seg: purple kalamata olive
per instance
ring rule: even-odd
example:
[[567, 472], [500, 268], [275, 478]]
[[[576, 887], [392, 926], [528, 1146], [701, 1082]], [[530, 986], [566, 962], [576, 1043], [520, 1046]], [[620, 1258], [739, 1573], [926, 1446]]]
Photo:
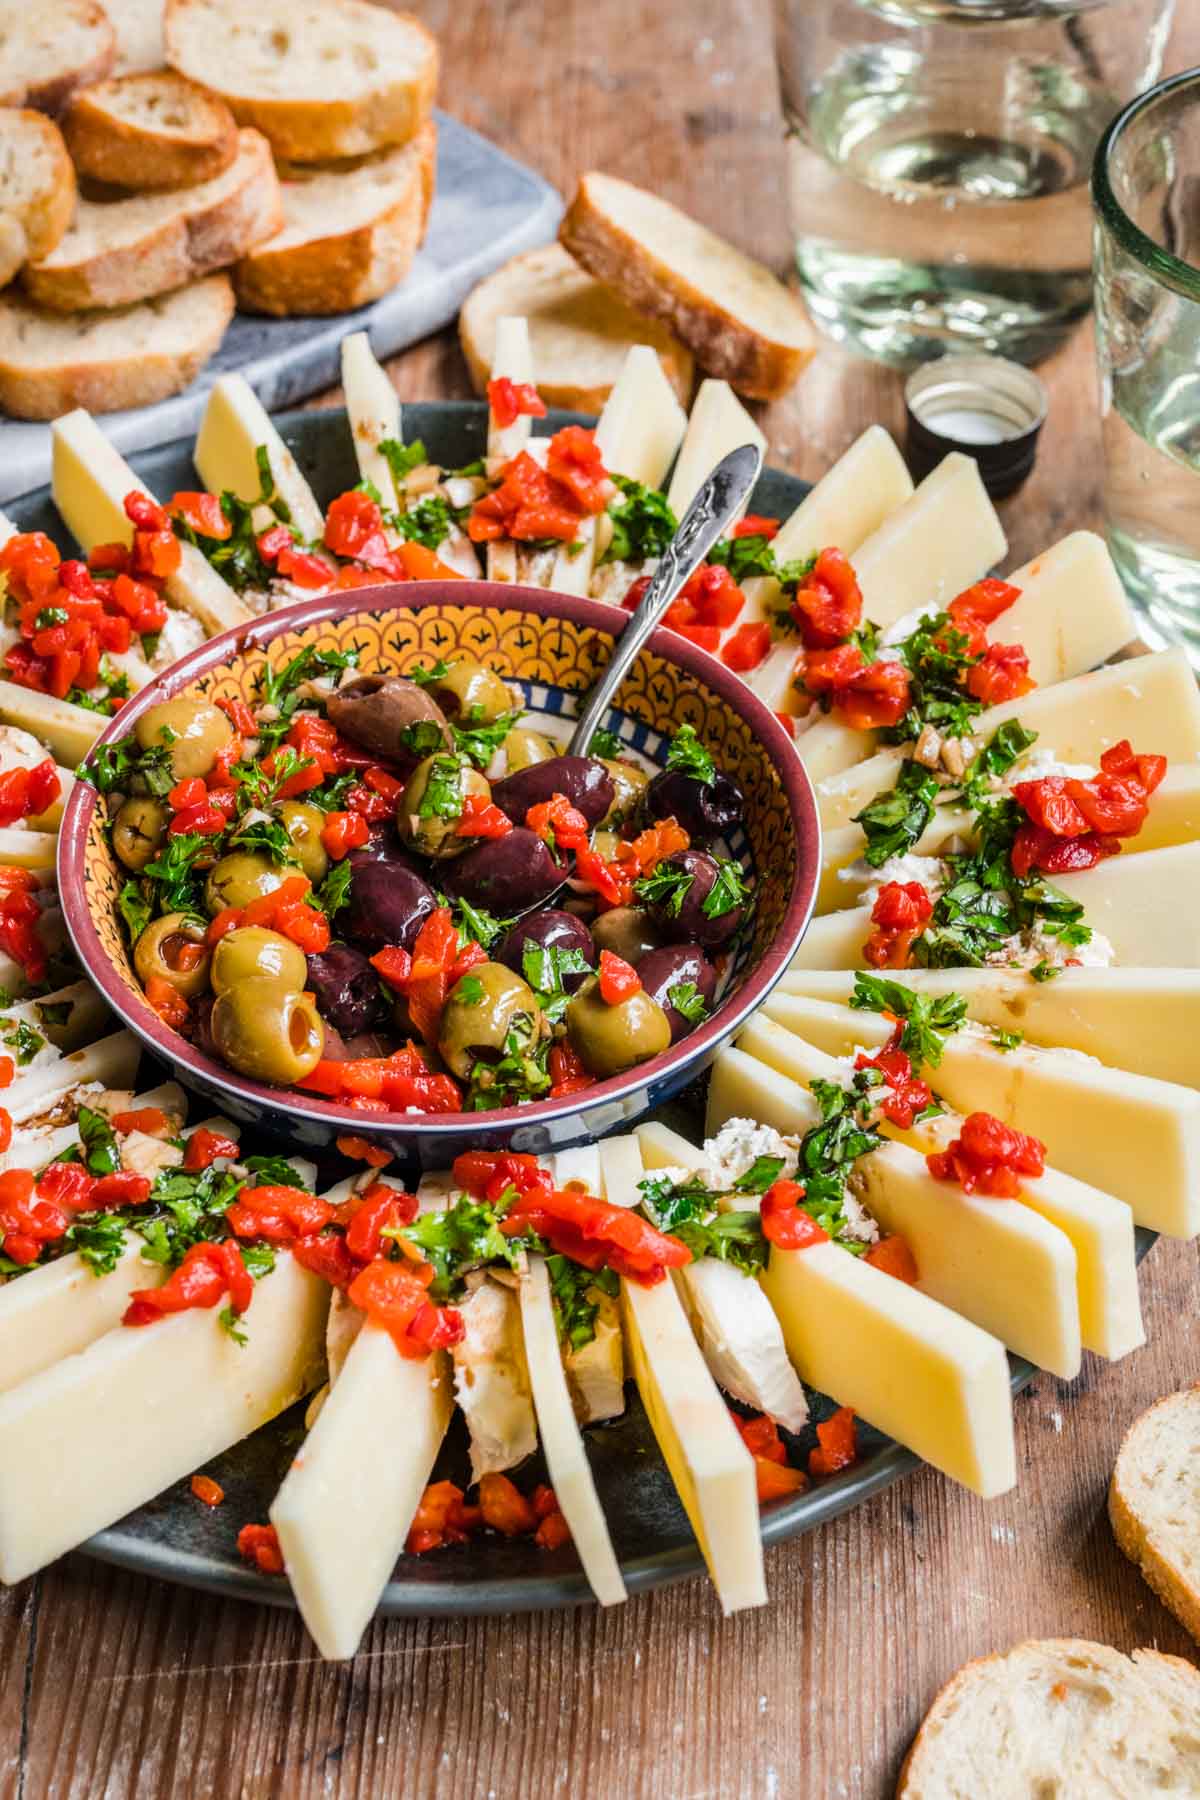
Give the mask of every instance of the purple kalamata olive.
[[568, 866], [557, 863], [542, 839], [525, 827], [517, 827], [500, 839], [485, 841], [445, 866], [444, 887], [449, 894], [502, 916], [516, 913], [546, 897], [563, 881]]
[[308, 988], [315, 994], [318, 1009], [322, 1016], [342, 1037], [349, 1038], [384, 1025], [390, 1016], [390, 1007], [381, 990], [379, 977], [363, 952], [343, 943], [334, 943], [326, 951], [309, 956], [307, 967]]
[[717, 859], [705, 852], [690, 849], [676, 853], [659, 864], [648, 881], [653, 888], [642, 896], [652, 920], [668, 942], [679, 943], [693, 942], [708, 950], [721, 946], [734, 934], [746, 915], [742, 867], [732, 860]]
[[422, 923], [437, 909], [436, 897], [428, 883], [408, 865], [398, 860], [356, 859], [352, 859], [349, 912], [344, 916], [347, 935], [370, 947], [394, 944], [410, 950]]
[[492, 800], [517, 824], [523, 824], [529, 808], [550, 800], [555, 793], [563, 793], [584, 816], [590, 826], [597, 825], [613, 805], [614, 789], [612, 776], [599, 759], [575, 756], [558, 756], [529, 766], [501, 779], [492, 787]]
[[329, 697], [326, 714], [342, 733], [376, 756], [401, 763], [412, 763], [440, 749], [453, 749], [452, 737], [441, 709], [423, 687], [400, 676], [365, 675], [356, 678]]
[[[531, 943], [546, 949], [556, 948], [562, 951], [576, 950], [593, 970], [597, 957], [590, 931], [581, 919], [566, 911], [551, 908], [522, 918], [508, 933], [496, 952], [496, 959], [524, 977], [523, 955], [526, 945]], [[562, 986], [566, 992], [573, 994], [586, 978], [587, 969], [563, 975]]]
[[695, 843], [707, 842], [727, 834], [741, 822], [744, 809], [743, 795], [735, 782], [718, 770], [710, 781], [704, 782], [683, 770], [667, 768], [656, 774], [650, 782], [643, 797], [643, 809], [652, 820], [661, 820], [674, 817]]
[[679, 944], [650, 950], [638, 962], [638, 972], [646, 992], [663, 1008], [671, 1029], [672, 1042], [678, 1041], [703, 1020], [699, 1017], [687, 1018], [670, 1001], [671, 990], [690, 984], [703, 1002], [706, 1012], [711, 1010], [716, 988], [716, 971], [697, 944]]

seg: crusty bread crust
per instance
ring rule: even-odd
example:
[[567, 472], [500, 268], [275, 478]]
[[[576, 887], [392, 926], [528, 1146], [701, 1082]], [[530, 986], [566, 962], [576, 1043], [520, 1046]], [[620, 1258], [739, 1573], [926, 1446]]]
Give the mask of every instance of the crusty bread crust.
[[723, 305], [715, 293], [700, 290], [670, 261], [668, 244], [662, 253], [627, 232], [595, 198], [585, 174], [561, 224], [558, 239], [593, 277], [615, 290], [633, 310], [664, 321], [690, 347], [704, 372], [725, 379], [743, 395], [764, 400], [777, 398], [793, 385], [815, 353], [815, 340], [801, 344], [771, 340]]
[[[171, 70], [122, 76], [76, 93], [61, 122], [67, 143], [79, 173], [97, 182], [135, 191], [151, 191], [192, 186], [213, 179], [231, 165], [239, 151], [238, 128], [227, 105]], [[166, 130], [154, 117], [151, 102], [171, 101], [180, 123]], [[141, 118], [135, 116], [144, 98]]]
[[27, 106], [52, 115], [59, 113], [77, 88], [102, 80], [111, 72], [116, 54], [116, 32], [98, 0], [34, 0], [20, 19], [5, 22], [0, 38], [0, 106]]
[[[226, 275], [214, 275], [187, 292], [189, 330], [163, 333], [162, 315], [180, 307], [183, 296], [173, 295], [100, 317], [122, 331], [123, 347], [118, 351], [110, 341], [93, 351], [80, 338], [88, 323], [85, 316], [40, 315], [20, 299], [0, 298], [0, 408], [17, 418], [51, 420], [79, 406], [97, 414], [155, 403], [185, 389], [217, 349], [234, 312], [234, 292]], [[26, 351], [17, 340], [18, 326], [27, 322], [39, 339], [37, 351]], [[42, 332], [61, 333], [62, 347], [56, 351]]]
[[36, 110], [0, 111], [0, 214], [4, 219], [4, 248], [0, 250], [0, 285], [13, 276], [22, 262], [49, 254], [60, 242], [72, 222], [76, 204], [76, 174], [57, 124]]
[[[212, 271], [228, 266], [255, 244], [274, 234], [283, 222], [279, 185], [269, 145], [258, 133], [247, 130], [239, 133], [239, 155], [233, 170], [217, 178], [213, 194], [206, 185], [174, 194], [119, 202], [116, 207], [81, 206], [77, 222], [82, 231], [97, 225], [100, 244], [87, 245], [75, 257], [70, 235], [51, 259], [25, 267], [21, 281], [33, 301], [56, 312], [72, 312], [125, 305], [173, 290]], [[103, 248], [104, 214], [138, 206], [153, 209], [144, 231]], [[162, 204], [174, 198], [174, 207]]]
[[[335, 214], [330, 217], [327, 231], [278, 248], [269, 239], [236, 264], [233, 274], [240, 309], [275, 316], [324, 316], [353, 310], [381, 297], [405, 278], [424, 233], [436, 171], [436, 127], [430, 119], [420, 132], [408, 186], [392, 203], [370, 220], [342, 229]], [[285, 178], [282, 191], [286, 230], [289, 184]]]
[[1176, 1491], [1161, 1495], [1163, 1508], [1174, 1514], [1170, 1531], [1164, 1530], [1167, 1522], [1152, 1511], [1158, 1497], [1152, 1489], [1157, 1471], [1147, 1461], [1154, 1454], [1152, 1440], [1163, 1427], [1177, 1428], [1184, 1436], [1183, 1455], [1195, 1465], [1200, 1462], [1200, 1384], [1163, 1398], [1139, 1417], [1127, 1431], [1119, 1451], [1109, 1489], [1108, 1510], [1118, 1548], [1138, 1567], [1147, 1584], [1200, 1644], [1200, 1592], [1191, 1573], [1179, 1565], [1179, 1538], [1182, 1533], [1200, 1545], [1200, 1512], [1183, 1523], [1178, 1520], [1182, 1496]]

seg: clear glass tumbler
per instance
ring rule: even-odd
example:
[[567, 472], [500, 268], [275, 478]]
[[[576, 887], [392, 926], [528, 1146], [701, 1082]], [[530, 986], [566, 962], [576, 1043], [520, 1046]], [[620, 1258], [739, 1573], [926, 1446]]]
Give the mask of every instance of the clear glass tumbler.
[[1181, 641], [1200, 667], [1200, 69], [1174, 77], [1135, 101], [1114, 121], [1097, 152], [1094, 175], [1096, 320], [1104, 454], [1104, 502], [1110, 548], [1148, 640], [1157, 646]]
[[799, 274], [810, 311], [834, 336], [886, 362], [909, 364], [952, 350], [989, 350], [1031, 363], [1054, 349], [1091, 303], [1089, 176], [1096, 145], [1116, 110], [1157, 78], [1175, 0], [776, 0], [777, 50], [789, 143], [790, 204]]

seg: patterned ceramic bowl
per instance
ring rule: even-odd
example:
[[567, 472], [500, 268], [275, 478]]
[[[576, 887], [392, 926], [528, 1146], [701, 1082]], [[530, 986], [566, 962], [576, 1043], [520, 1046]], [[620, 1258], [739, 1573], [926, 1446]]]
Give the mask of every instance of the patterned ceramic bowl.
[[[374, 1116], [294, 1090], [280, 1090], [239, 1076], [165, 1026], [147, 1004], [135, 976], [116, 903], [125, 876], [108, 845], [106, 803], [87, 782], [76, 783], [59, 838], [59, 890], [66, 921], [82, 963], [115, 1012], [185, 1085], [213, 1099], [236, 1120], [285, 1135], [293, 1146], [321, 1147], [343, 1132], [364, 1133], [428, 1167], [444, 1166], [465, 1147], [510, 1147], [537, 1153], [589, 1140], [629, 1124], [674, 1095], [702, 1069], [776, 984], [804, 934], [814, 905], [820, 864], [818, 812], [808, 778], [778, 720], [718, 661], [669, 631], [654, 633], [628, 677], [608, 725], [651, 765], [665, 762], [671, 734], [687, 721], [746, 796], [744, 828], [725, 848], [743, 859], [757, 894], [752, 931], [739, 948], [713, 1017], [656, 1059], [567, 1099], [470, 1114]], [[466, 652], [516, 685], [531, 713], [569, 719], [605, 664], [614, 635], [614, 610], [602, 603], [529, 589], [473, 582], [467, 600], [458, 582], [363, 589], [306, 602], [215, 638], [139, 693], [100, 736], [101, 744], [125, 737], [148, 707], [180, 694], [254, 701], [264, 662], [279, 666], [304, 647], [359, 651], [359, 670], [405, 673], [413, 666]]]

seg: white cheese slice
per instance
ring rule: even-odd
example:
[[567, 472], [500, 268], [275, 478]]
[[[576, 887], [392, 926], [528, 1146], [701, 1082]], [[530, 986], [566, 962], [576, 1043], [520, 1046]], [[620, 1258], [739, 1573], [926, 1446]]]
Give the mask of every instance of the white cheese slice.
[[0, 721], [34, 735], [61, 764], [73, 768], [86, 757], [107, 722], [105, 716], [63, 700], [5, 681], [0, 681]]
[[[887, 878], [862, 860], [866, 841], [860, 826], [850, 824], [823, 831], [821, 849], [822, 859], [816, 913], [822, 915], [862, 904], [865, 891]], [[930, 824], [908, 854], [922, 858], [933, 858], [949, 851], [959, 839], [964, 846], [971, 841], [972, 814], [956, 806], [938, 807]]]
[[[290, 510], [291, 522], [308, 542], [323, 538], [324, 516], [292, 452], [287, 447], [249, 383], [238, 373], [220, 377], [211, 388], [194, 449], [194, 461], [206, 489], [218, 495], [226, 488], [248, 501], [262, 491], [256, 451], [265, 448], [277, 494]], [[257, 510], [254, 523], [264, 529], [278, 521], [269, 506]]]
[[26, 1019], [38, 1031], [66, 1053], [85, 1046], [104, 1033], [111, 1023], [111, 1015], [98, 990], [88, 980], [81, 980], [42, 996], [18, 1002], [5, 1010], [6, 1016]]
[[597, 423], [595, 440], [607, 469], [652, 488], [660, 488], [687, 427], [687, 416], [665, 375], [657, 353], [647, 345], [631, 346]]
[[248, 1341], [240, 1346], [220, 1325], [216, 1309], [190, 1310], [139, 1328], [119, 1327], [0, 1396], [0, 1434], [6, 1450], [0, 1462], [0, 1581], [15, 1583], [154, 1497], [271, 1419], [310, 1389], [320, 1377], [328, 1285], [279, 1252], [274, 1271], [259, 1281], [242, 1324]]
[[51, 871], [55, 868], [57, 843], [56, 836], [50, 832], [16, 827], [0, 828], [0, 864], [35, 870]]
[[398, 394], [371, 350], [368, 332], [358, 331], [347, 335], [341, 343], [341, 374], [354, 450], [361, 478], [374, 483], [388, 508], [394, 508], [400, 503], [391, 468], [378, 446], [385, 440], [401, 441], [401, 418]]
[[[754, 1463], [707, 1368], [674, 1285], [668, 1279], [649, 1287], [622, 1279], [622, 1307], [635, 1378], [654, 1433], [706, 1561], [725, 1614], [766, 1602]], [[606, 1198], [615, 1205], [636, 1206], [643, 1161], [635, 1138], [606, 1139], [599, 1147]]]
[[735, 395], [727, 382], [710, 378], [701, 383], [679, 451], [668, 491], [668, 503], [680, 521], [705, 480], [725, 455], [742, 445], [751, 444], [765, 452], [767, 438]]
[[[86, 552], [102, 542], [131, 543], [133, 529], [124, 511], [124, 500], [131, 491], [148, 492], [87, 412], [78, 408], [52, 424], [52, 491], [54, 502], [72, 534]], [[168, 601], [195, 615], [211, 635], [249, 620], [253, 615], [194, 545], [182, 542], [180, 568], [165, 582]], [[98, 729], [105, 721], [98, 715]]]
[[440, 1448], [453, 1408], [451, 1369], [445, 1351], [419, 1361], [402, 1356], [385, 1330], [367, 1321], [356, 1336], [335, 1383], [270, 1508], [297, 1606], [322, 1656], [338, 1660], [353, 1657], [395, 1565]]
[[[491, 368], [491, 380], [506, 378], [518, 385], [533, 383], [535, 378], [531, 345], [527, 322], [523, 317], [505, 317], [497, 320]], [[509, 425], [501, 427], [489, 413], [487, 459], [510, 460], [526, 447], [531, 434], [532, 418], [522, 413]]]
[[0, 1091], [0, 1103], [16, 1124], [44, 1111], [51, 1098], [82, 1083], [98, 1082], [107, 1088], [131, 1087], [141, 1053], [140, 1045], [131, 1033], [122, 1030], [111, 1034], [80, 1050], [46, 1059], [39, 1067], [18, 1075], [9, 1088]]
[[544, 1258], [533, 1254], [519, 1282], [518, 1293], [525, 1348], [541, 1444], [550, 1481], [591, 1588], [602, 1605], [616, 1604], [628, 1597], [595, 1486], [560, 1355]]
[[487, 1276], [458, 1306], [466, 1336], [453, 1348], [455, 1396], [468, 1428], [472, 1479], [477, 1482], [485, 1473], [502, 1472], [518, 1464], [536, 1448], [537, 1434], [516, 1293]]
[[1150, 798], [1148, 817], [1138, 834], [1122, 841], [1122, 854], [1128, 855], [1190, 842], [1200, 838], [1200, 766], [1184, 764], [1168, 768], [1166, 776]]

